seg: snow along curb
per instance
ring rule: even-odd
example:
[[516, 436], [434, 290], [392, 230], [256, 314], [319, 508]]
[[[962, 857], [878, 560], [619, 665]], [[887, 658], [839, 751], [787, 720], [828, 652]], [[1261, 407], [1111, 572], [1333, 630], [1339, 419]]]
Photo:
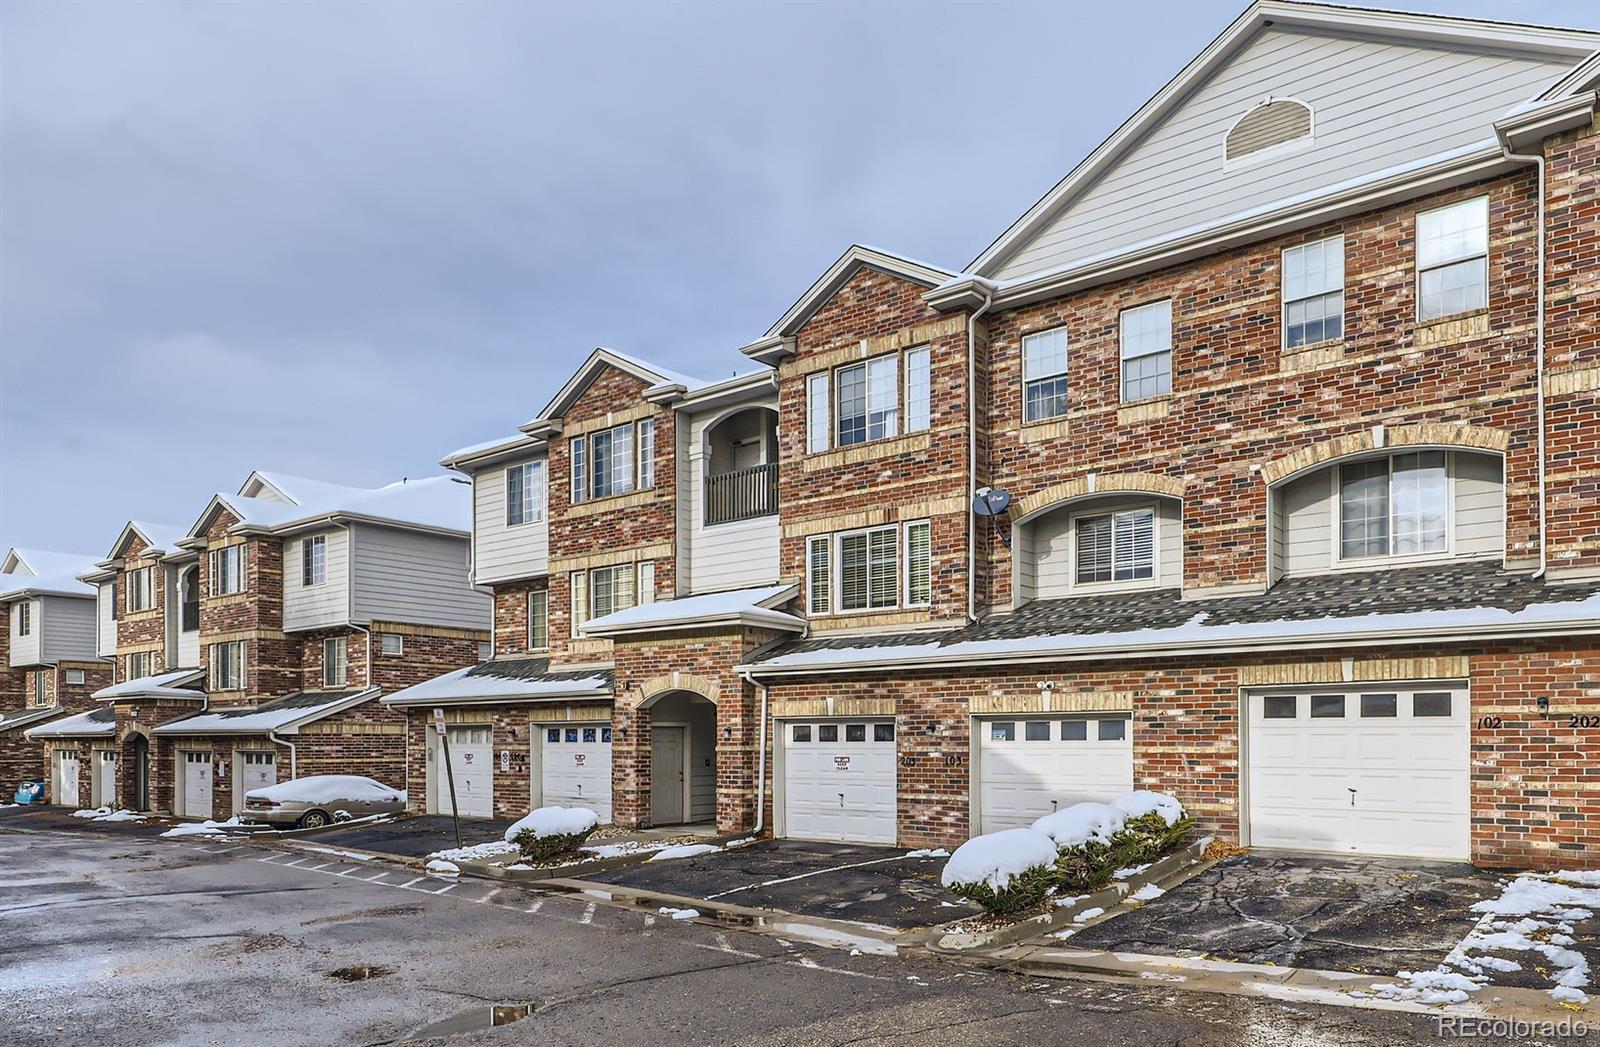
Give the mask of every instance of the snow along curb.
[[[536, 885], [544, 881], [563, 880], [634, 866], [648, 861], [662, 849], [643, 849], [607, 858], [596, 858], [559, 865], [525, 869], [514, 869], [509, 866], [482, 860], [457, 861], [464, 873], [532, 885]], [[706, 838], [702, 843], [715, 846], [720, 850], [726, 850], [729, 843], [749, 838], [749, 834], [735, 834]]]
[[[1169, 888], [1212, 865], [1202, 862], [1202, 856], [1213, 837], [1205, 836], [1160, 859], [1125, 879], [1120, 879], [1096, 892], [1076, 899], [1069, 905], [1055, 906], [1047, 913], [989, 930], [960, 930], [961, 925], [971, 920], [970, 916], [933, 929], [927, 938], [927, 947], [937, 953], [958, 954], [981, 949], [992, 949], [1043, 936], [1067, 927], [1082, 928], [1102, 918], [1111, 918], [1127, 898], [1148, 884], [1159, 884]], [[1100, 917], [1101, 912], [1111, 916]]]

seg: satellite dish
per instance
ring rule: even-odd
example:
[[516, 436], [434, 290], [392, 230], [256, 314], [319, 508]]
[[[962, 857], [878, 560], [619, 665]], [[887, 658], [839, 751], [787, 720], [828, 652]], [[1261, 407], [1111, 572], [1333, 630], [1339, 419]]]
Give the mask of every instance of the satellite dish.
[[1005, 514], [1013, 500], [1010, 492], [984, 487], [975, 492], [973, 500], [973, 510], [976, 515], [987, 517], [993, 517]]

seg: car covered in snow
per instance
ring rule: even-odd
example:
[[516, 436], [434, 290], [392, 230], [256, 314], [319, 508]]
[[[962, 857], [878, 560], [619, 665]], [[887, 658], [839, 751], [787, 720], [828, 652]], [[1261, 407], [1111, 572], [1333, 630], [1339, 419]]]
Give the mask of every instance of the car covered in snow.
[[402, 790], [396, 790], [368, 777], [348, 775], [319, 775], [295, 779], [246, 792], [242, 821], [305, 828], [321, 827], [334, 822], [387, 814], [393, 815], [405, 812], [408, 795]]

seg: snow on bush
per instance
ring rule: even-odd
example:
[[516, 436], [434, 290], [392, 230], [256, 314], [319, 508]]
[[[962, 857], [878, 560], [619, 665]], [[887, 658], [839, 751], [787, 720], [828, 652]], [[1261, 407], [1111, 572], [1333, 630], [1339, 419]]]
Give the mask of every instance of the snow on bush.
[[1008, 913], [1026, 909], [1044, 900], [1053, 884], [1056, 847], [1050, 837], [1033, 829], [1011, 829], [976, 837], [961, 845], [947, 861], [940, 882], [955, 893], [978, 903], [991, 912]]
[[447, 849], [430, 853], [427, 857], [451, 862], [468, 861], [480, 861], [512, 854], [520, 852], [518, 846], [508, 841], [491, 841], [489, 842]]
[[1144, 790], [1137, 790], [1121, 796], [1111, 801], [1111, 805], [1121, 812], [1127, 820], [1133, 820], [1153, 813], [1159, 814], [1168, 826], [1175, 825], [1186, 813], [1181, 803], [1175, 798], [1167, 794]]
[[505, 832], [505, 841], [518, 844], [525, 862], [545, 861], [563, 854], [575, 852], [595, 829], [599, 821], [596, 813], [588, 808], [551, 806], [537, 809], [512, 825]]
[[1033, 829], [1050, 837], [1058, 849], [1079, 846], [1088, 843], [1110, 844], [1116, 834], [1126, 822], [1126, 816], [1113, 805], [1094, 803], [1079, 803], [1037, 819], [1033, 824]]
[[651, 862], [693, 857], [718, 852], [722, 850], [721, 846], [710, 844], [671, 845], [657, 851], [647, 860]]
[[315, 775], [293, 779], [270, 786], [249, 790], [245, 795], [246, 799], [256, 798], [286, 802], [302, 802], [316, 804], [332, 803], [340, 800], [391, 801], [406, 802], [406, 792], [388, 787], [369, 777], [349, 775]]

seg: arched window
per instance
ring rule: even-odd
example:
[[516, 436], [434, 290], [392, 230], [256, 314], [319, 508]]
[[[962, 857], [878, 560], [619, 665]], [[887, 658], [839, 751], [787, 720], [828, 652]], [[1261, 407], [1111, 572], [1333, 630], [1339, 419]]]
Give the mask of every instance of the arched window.
[[1229, 161], [1236, 161], [1271, 148], [1302, 139], [1311, 139], [1313, 129], [1312, 110], [1302, 102], [1291, 99], [1274, 99], [1269, 97], [1239, 118], [1228, 132], [1225, 141], [1225, 158]]

